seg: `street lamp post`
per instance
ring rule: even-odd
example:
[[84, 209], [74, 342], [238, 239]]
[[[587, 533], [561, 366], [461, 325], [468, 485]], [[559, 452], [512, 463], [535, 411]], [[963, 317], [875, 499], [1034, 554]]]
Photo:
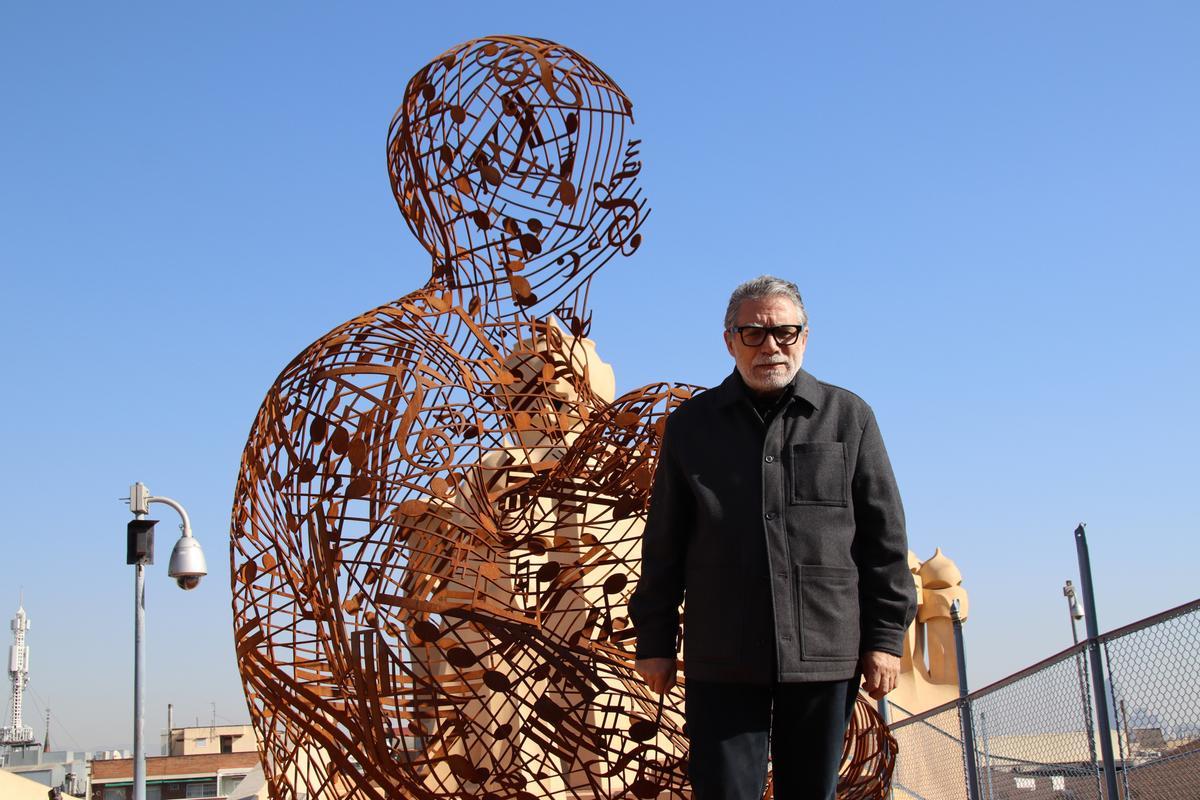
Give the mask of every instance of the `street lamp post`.
[[144, 637], [145, 631], [145, 565], [153, 564], [154, 527], [158, 520], [146, 519], [150, 504], [157, 503], [172, 507], [181, 518], [182, 535], [173, 548], [167, 572], [182, 590], [193, 590], [207, 572], [205, 560], [199, 544], [193, 537], [189, 518], [183, 506], [171, 498], [151, 495], [145, 485], [139, 482], [130, 487], [129, 506], [134, 518], [127, 525], [127, 564], [135, 565], [135, 643], [134, 666], [134, 800], [146, 800], [146, 774], [144, 736], [144, 694], [143, 679], [145, 671]]

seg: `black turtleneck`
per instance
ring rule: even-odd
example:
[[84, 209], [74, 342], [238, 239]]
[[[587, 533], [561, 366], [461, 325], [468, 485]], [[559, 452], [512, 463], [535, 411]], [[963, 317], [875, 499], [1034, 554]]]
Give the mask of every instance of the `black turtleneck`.
[[743, 389], [764, 425], [769, 425], [774, 416], [784, 407], [791, 398], [794, 391], [794, 383], [790, 382], [779, 391], [767, 394], [756, 392], [749, 387], [740, 373], [735, 371]]

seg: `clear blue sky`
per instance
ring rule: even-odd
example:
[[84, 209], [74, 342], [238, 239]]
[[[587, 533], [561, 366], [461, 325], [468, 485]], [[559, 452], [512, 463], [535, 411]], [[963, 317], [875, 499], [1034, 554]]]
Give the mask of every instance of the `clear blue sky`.
[[924, 559], [939, 545], [960, 564], [972, 603], [967, 632], [971, 682], [978, 687], [1070, 644], [1061, 582], [1077, 576], [1071, 529], [1088, 521], [1102, 628], [1126, 623], [1197, 596], [1198, 343], [1195, 307], [1200, 291], [1200, 9], [1192, 2], [818, 3], [561, 3], [87, 4], [6, 3], [0, 10], [0, 241], [2, 366], [0, 620], [12, 616], [20, 585], [34, 626], [30, 718], [51, 706], [57, 747], [128, 746], [131, 738], [132, 571], [123, 560], [126, 486], [137, 479], [187, 505], [213, 574], [192, 594], [179, 593], [164, 574], [175, 527], [169, 510], [160, 514], [158, 563], [149, 575], [148, 728], [154, 743], [171, 701], [180, 720], [246, 720], [232, 647], [226, 532], [239, 453], [262, 395], [293, 354], [334, 325], [423, 284], [430, 267], [391, 200], [383, 155], [387, 127], [408, 76], [451, 44], [486, 33], [523, 33], [559, 39], [607, 69], [634, 100], [651, 208], [642, 249], [602, 271], [594, 289], [595, 337], [623, 389], [666, 378], [711, 386], [731, 369], [718, 330], [728, 289], [744, 278], [771, 271], [799, 282], [813, 319], [806, 367], [820, 378], [854, 389], [874, 405], [905, 496], [912, 548]]

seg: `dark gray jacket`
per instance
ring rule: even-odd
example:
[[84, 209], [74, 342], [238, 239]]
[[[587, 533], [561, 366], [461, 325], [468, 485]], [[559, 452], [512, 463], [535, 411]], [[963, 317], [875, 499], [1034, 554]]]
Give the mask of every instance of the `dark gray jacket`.
[[637, 634], [637, 658], [675, 656], [680, 603], [686, 598], [683, 654], [689, 679], [757, 683], [838, 680], [853, 676], [861, 652], [877, 650], [898, 655], [916, 607], [901, 502], [887, 455], [871, 407], [851, 392], [819, 381], [800, 369], [777, 411], [764, 423], [736, 371], [720, 385], [685, 402], [668, 417], [643, 540], [641, 578], [628, 606]]

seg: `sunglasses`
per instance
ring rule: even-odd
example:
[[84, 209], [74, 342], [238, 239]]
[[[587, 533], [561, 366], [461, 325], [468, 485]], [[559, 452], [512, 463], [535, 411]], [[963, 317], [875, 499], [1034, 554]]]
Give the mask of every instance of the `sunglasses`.
[[778, 345], [784, 346], [793, 344], [797, 341], [804, 326], [790, 324], [767, 327], [756, 325], [735, 326], [728, 329], [729, 333], [738, 335], [745, 346], [754, 347], [762, 345], [769, 333]]

